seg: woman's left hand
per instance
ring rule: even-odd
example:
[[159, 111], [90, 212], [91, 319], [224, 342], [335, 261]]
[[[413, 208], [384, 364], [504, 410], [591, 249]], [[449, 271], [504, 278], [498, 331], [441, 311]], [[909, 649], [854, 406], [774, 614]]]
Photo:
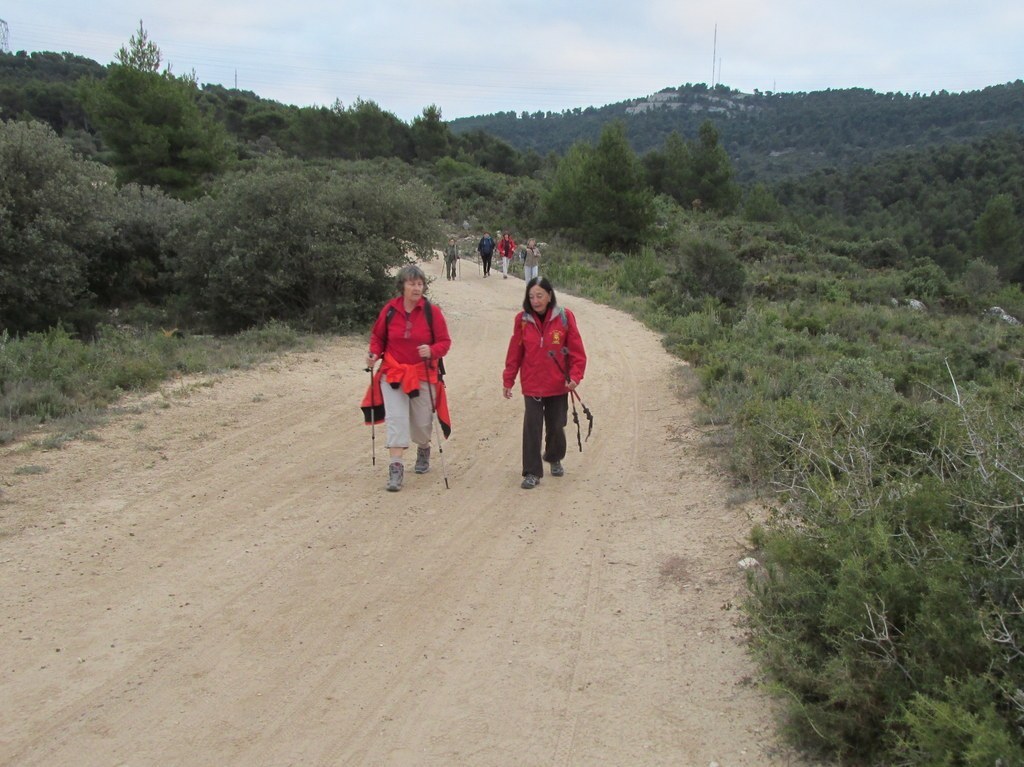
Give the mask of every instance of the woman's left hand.
[[431, 351], [429, 345], [424, 344], [417, 347], [417, 350], [422, 359], [431, 359]]

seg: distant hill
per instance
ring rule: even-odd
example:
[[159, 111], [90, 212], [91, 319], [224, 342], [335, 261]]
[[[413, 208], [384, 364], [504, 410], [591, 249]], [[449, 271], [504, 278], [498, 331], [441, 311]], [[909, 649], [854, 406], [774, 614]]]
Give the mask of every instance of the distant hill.
[[[924, 150], [979, 140], [1002, 132], [1024, 133], [1024, 82], [1019, 80], [970, 92], [921, 94], [879, 93], [865, 89], [842, 89], [800, 93], [741, 92], [722, 85], [687, 84], [607, 106], [536, 113], [505, 112], [448, 121], [448, 129], [465, 144], [460, 150], [490, 170], [522, 174], [551, 152], [562, 154], [578, 140], [596, 142], [605, 125], [618, 119], [625, 123], [628, 140], [639, 154], [662, 148], [666, 137], [674, 131], [692, 140], [705, 120], [713, 121], [740, 183], [785, 181], [828, 168], [846, 169], [867, 165], [894, 151]], [[348, 117], [359, 117], [369, 125], [363, 133], [381, 147], [354, 146], [351, 126], [327, 109], [301, 109], [214, 84], [202, 87], [203, 104], [242, 142], [257, 143], [267, 136], [278, 146], [301, 157], [397, 156], [407, 160], [415, 156], [408, 126], [370, 102], [360, 102]], [[0, 119], [29, 116], [46, 121], [61, 135], [78, 132], [81, 146], [91, 129], [76, 94], [75, 83], [82, 77], [104, 78], [108, 69], [94, 61], [71, 53], [0, 53]], [[508, 147], [533, 156], [522, 162]]]
[[970, 92], [921, 94], [879, 93], [866, 89], [841, 89], [802, 93], [743, 93], [721, 85], [710, 88], [702, 84], [666, 88], [655, 94], [601, 107], [532, 114], [508, 112], [453, 120], [448, 124], [455, 135], [479, 129], [505, 141], [520, 151], [533, 150], [541, 154], [562, 153], [579, 140], [596, 141], [606, 122], [623, 120], [632, 146], [641, 154], [660, 147], [673, 130], [689, 140], [696, 136], [700, 124], [711, 119], [741, 181], [776, 181], [826, 167], [847, 167], [871, 162], [881, 153], [893, 150], [919, 149], [972, 140], [1006, 130], [1024, 131], [1024, 82], [1018, 81]]

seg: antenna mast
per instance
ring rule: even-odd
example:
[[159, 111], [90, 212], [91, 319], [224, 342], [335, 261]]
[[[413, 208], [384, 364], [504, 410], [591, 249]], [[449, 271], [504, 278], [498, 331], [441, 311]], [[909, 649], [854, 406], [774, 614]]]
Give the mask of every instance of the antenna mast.
[[9, 30], [7, 22], [0, 18], [0, 53], [8, 53], [9, 49], [8, 45], [9, 41]]
[[717, 58], [717, 22], [714, 26], [713, 51], [712, 74], [711, 88], [714, 89], [715, 85], [715, 70]]

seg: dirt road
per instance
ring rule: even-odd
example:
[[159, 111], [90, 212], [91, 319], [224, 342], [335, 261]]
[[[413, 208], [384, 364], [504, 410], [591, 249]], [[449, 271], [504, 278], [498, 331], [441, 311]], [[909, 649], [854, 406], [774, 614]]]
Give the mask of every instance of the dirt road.
[[408, 474], [402, 493], [386, 493], [383, 429], [377, 429], [376, 466], [371, 466], [371, 435], [357, 408], [369, 378], [362, 368], [365, 339], [345, 339], [211, 382], [180, 381], [138, 402], [87, 439], [48, 453], [8, 447], [0, 456], [0, 571], [3, 618], [0, 639], [0, 765], [188, 765], [684, 766], [795, 765], [775, 736], [772, 701], [756, 687], [737, 604], [743, 593], [742, 557], [750, 523], [713, 458], [702, 450], [683, 370], [651, 333], [623, 314], [567, 295], [559, 297], [577, 315], [591, 361], [580, 392], [595, 416], [593, 435], [578, 452], [572, 422], [565, 478], [546, 477], [535, 491], [520, 490], [521, 399], [502, 399], [500, 373], [514, 313], [524, 297], [521, 279], [481, 278], [474, 263], [463, 262], [461, 281], [446, 282], [436, 261], [432, 298], [445, 309], [455, 343], [446, 363], [454, 431], [442, 454], [451, 489], [444, 488], [441, 459], [426, 476]]

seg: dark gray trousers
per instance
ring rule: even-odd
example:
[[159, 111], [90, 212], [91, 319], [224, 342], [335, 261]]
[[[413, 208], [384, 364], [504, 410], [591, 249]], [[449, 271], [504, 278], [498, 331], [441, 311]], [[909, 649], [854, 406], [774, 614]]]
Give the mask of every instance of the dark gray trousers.
[[539, 478], [544, 476], [543, 462], [562, 461], [566, 454], [567, 446], [565, 432], [568, 408], [568, 394], [542, 398], [524, 397], [525, 405], [523, 424], [523, 468], [522, 472], [523, 476], [531, 474]]

